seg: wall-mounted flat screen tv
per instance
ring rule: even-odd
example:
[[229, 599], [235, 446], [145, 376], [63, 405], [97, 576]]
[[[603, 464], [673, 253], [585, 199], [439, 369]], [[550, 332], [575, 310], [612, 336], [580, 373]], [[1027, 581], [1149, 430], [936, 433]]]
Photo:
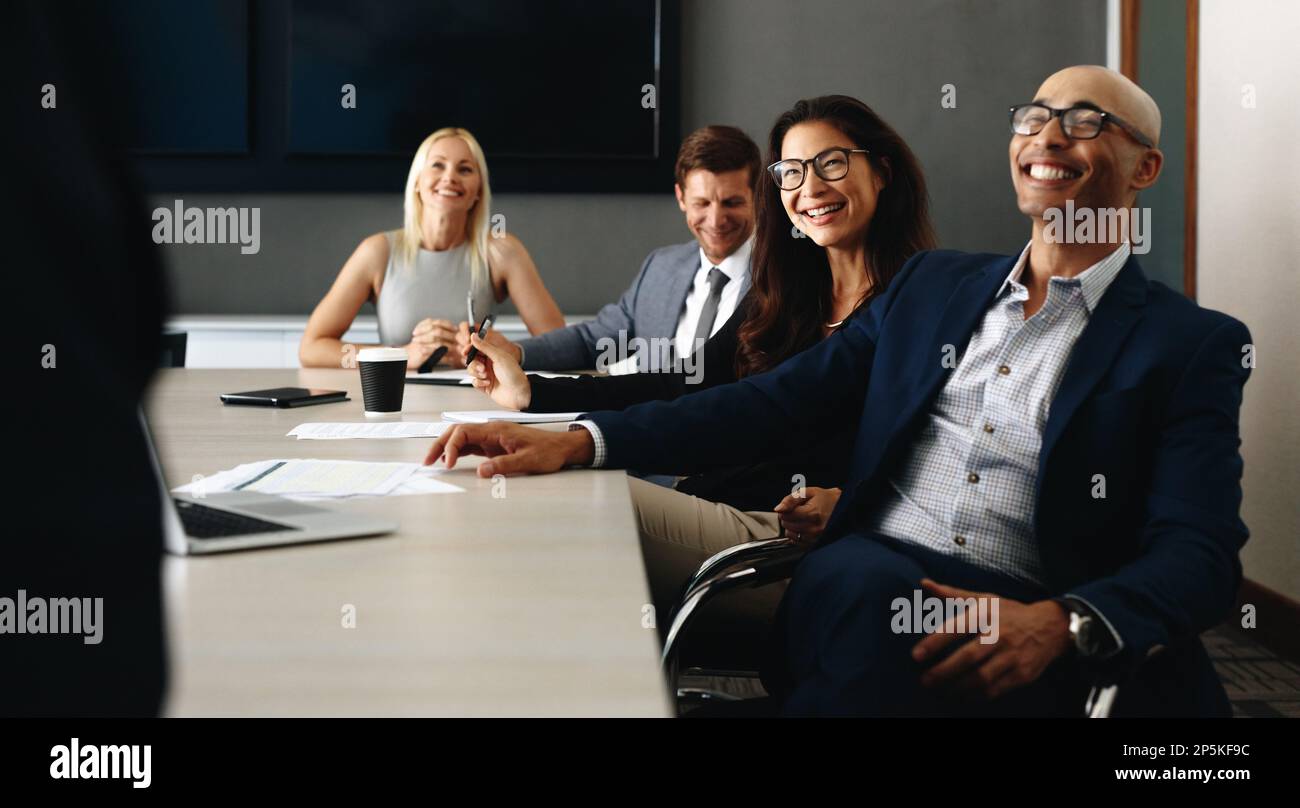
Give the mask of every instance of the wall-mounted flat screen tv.
[[389, 191], [402, 187], [413, 151], [428, 133], [450, 125], [472, 131], [486, 151], [495, 191], [624, 192], [661, 191], [672, 182], [672, 166], [679, 140], [678, 0], [186, 0], [107, 0], [90, 14], [78, 3], [56, 0], [69, 22], [87, 29], [111, 58], [127, 121], [126, 141], [146, 188], [152, 192]]
[[654, 0], [495, 0], [486, 3], [457, 0], [391, 0], [362, 4], [351, 0], [293, 0], [289, 60], [289, 152], [293, 154], [409, 154], [428, 132], [450, 124], [471, 130], [492, 157], [655, 158], [657, 146], [658, 13]]

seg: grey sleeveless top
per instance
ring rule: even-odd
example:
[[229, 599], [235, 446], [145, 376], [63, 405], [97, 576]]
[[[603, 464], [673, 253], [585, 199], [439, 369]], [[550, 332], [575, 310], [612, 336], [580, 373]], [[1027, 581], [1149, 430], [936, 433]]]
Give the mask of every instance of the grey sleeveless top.
[[[410, 342], [412, 330], [424, 318], [444, 319], [456, 324], [469, 319], [467, 297], [473, 281], [468, 241], [447, 251], [419, 250], [413, 266], [404, 263], [397, 251], [396, 230], [386, 234], [389, 247], [389, 258], [376, 306], [380, 340], [384, 345], [403, 346]], [[485, 272], [484, 282], [473, 290], [474, 316], [478, 321], [492, 311], [495, 302], [489, 274]]]

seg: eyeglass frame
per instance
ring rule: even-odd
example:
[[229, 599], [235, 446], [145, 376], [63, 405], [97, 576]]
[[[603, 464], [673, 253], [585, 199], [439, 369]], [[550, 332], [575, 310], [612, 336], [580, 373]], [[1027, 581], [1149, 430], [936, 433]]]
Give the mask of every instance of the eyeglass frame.
[[[870, 150], [864, 149], [851, 149], [847, 147], [830, 147], [809, 158], [805, 159], [789, 158], [776, 161], [767, 167], [767, 172], [779, 189], [783, 191], [794, 191], [799, 189], [806, 181], [808, 174], [808, 164], [813, 163], [813, 172], [822, 180], [828, 182], [837, 182], [849, 174], [847, 166], [844, 175], [833, 179], [825, 177], [815, 162], [821, 157], [831, 151], [841, 151], [846, 153], [846, 165], [851, 165], [851, 155], [856, 153], [871, 154]], [[791, 188], [784, 188], [777, 177], [773, 172], [776, 167], [787, 162], [799, 163], [802, 171], [802, 178], [799, 184]]]
[[[1072, 139], [1085, 140], [1098, 138], [1107, 122], [1112, 122], [1141, 145], [1147, 148], [1155, 148], [1155, 143], [1133, 125], [1114, 114], [1090, 105], [1076, 105], [1061, 110], [1038, 102], [1026, 102], [1009, 107], [1009, 124], [1013, 134], [1030, 137], [1036, 135], [1049, 125], [1052, 119], [1060, 117], [1063, 134]], [[1098, 113], [1101, 117], [1101, 122], [1095, 134], [1089, 137], [1076, 137], [1065, 130], [1064, 115], [1075, 110], [1085, 110]], [[1038, 131], [1030, 134], [1023, 134], [1015, 130], [1015, 117], [1016, 111], [1025, 107], [1038, 107], [1049, 111], [1049, 118]]]

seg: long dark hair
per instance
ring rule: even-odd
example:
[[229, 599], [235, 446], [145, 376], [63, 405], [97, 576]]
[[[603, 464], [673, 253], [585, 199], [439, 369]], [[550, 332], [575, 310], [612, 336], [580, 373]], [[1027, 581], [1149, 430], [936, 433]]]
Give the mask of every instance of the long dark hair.
[[[809, 238], [796, 238], [776, 184], [766, 175], [760, 182], [756, 203], [756, 237], [752, 257], [752, 290], [747, 298], [745, 318], [738, 331], [737, 375], [741, 377], [764, 371], [820, 341], [831, 307], [833, 292], [827, 252]], [[781, 160], [781, 146], [787, 132], [797, 124], [823, 120], [846, 134], [854, 148], [868, 149], [872, 168], [885, 179], [873, 218], [864, 237], [870, 291], [860, 307], [885, 290], [910, 256], [935, 246], [935, 234], [929, 215], [925, 179], [918, 160], [899, 134], [863, 102], [842, 94], [801, 100], [776, 120], [770, 135], [768, 164]]]

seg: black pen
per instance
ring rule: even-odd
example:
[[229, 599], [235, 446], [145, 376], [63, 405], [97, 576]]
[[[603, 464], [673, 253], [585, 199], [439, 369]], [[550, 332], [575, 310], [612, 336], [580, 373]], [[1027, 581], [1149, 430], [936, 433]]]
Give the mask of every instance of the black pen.
[[[477, 330], [477, 334], [480, 340], [484, 339], [487, 331], [492, 325], [494, 318], [492, 314], [486, 316]], [[465, 362], [467, 367], [477, 357], [477, 348], [471, 347], [466, 357]]]

